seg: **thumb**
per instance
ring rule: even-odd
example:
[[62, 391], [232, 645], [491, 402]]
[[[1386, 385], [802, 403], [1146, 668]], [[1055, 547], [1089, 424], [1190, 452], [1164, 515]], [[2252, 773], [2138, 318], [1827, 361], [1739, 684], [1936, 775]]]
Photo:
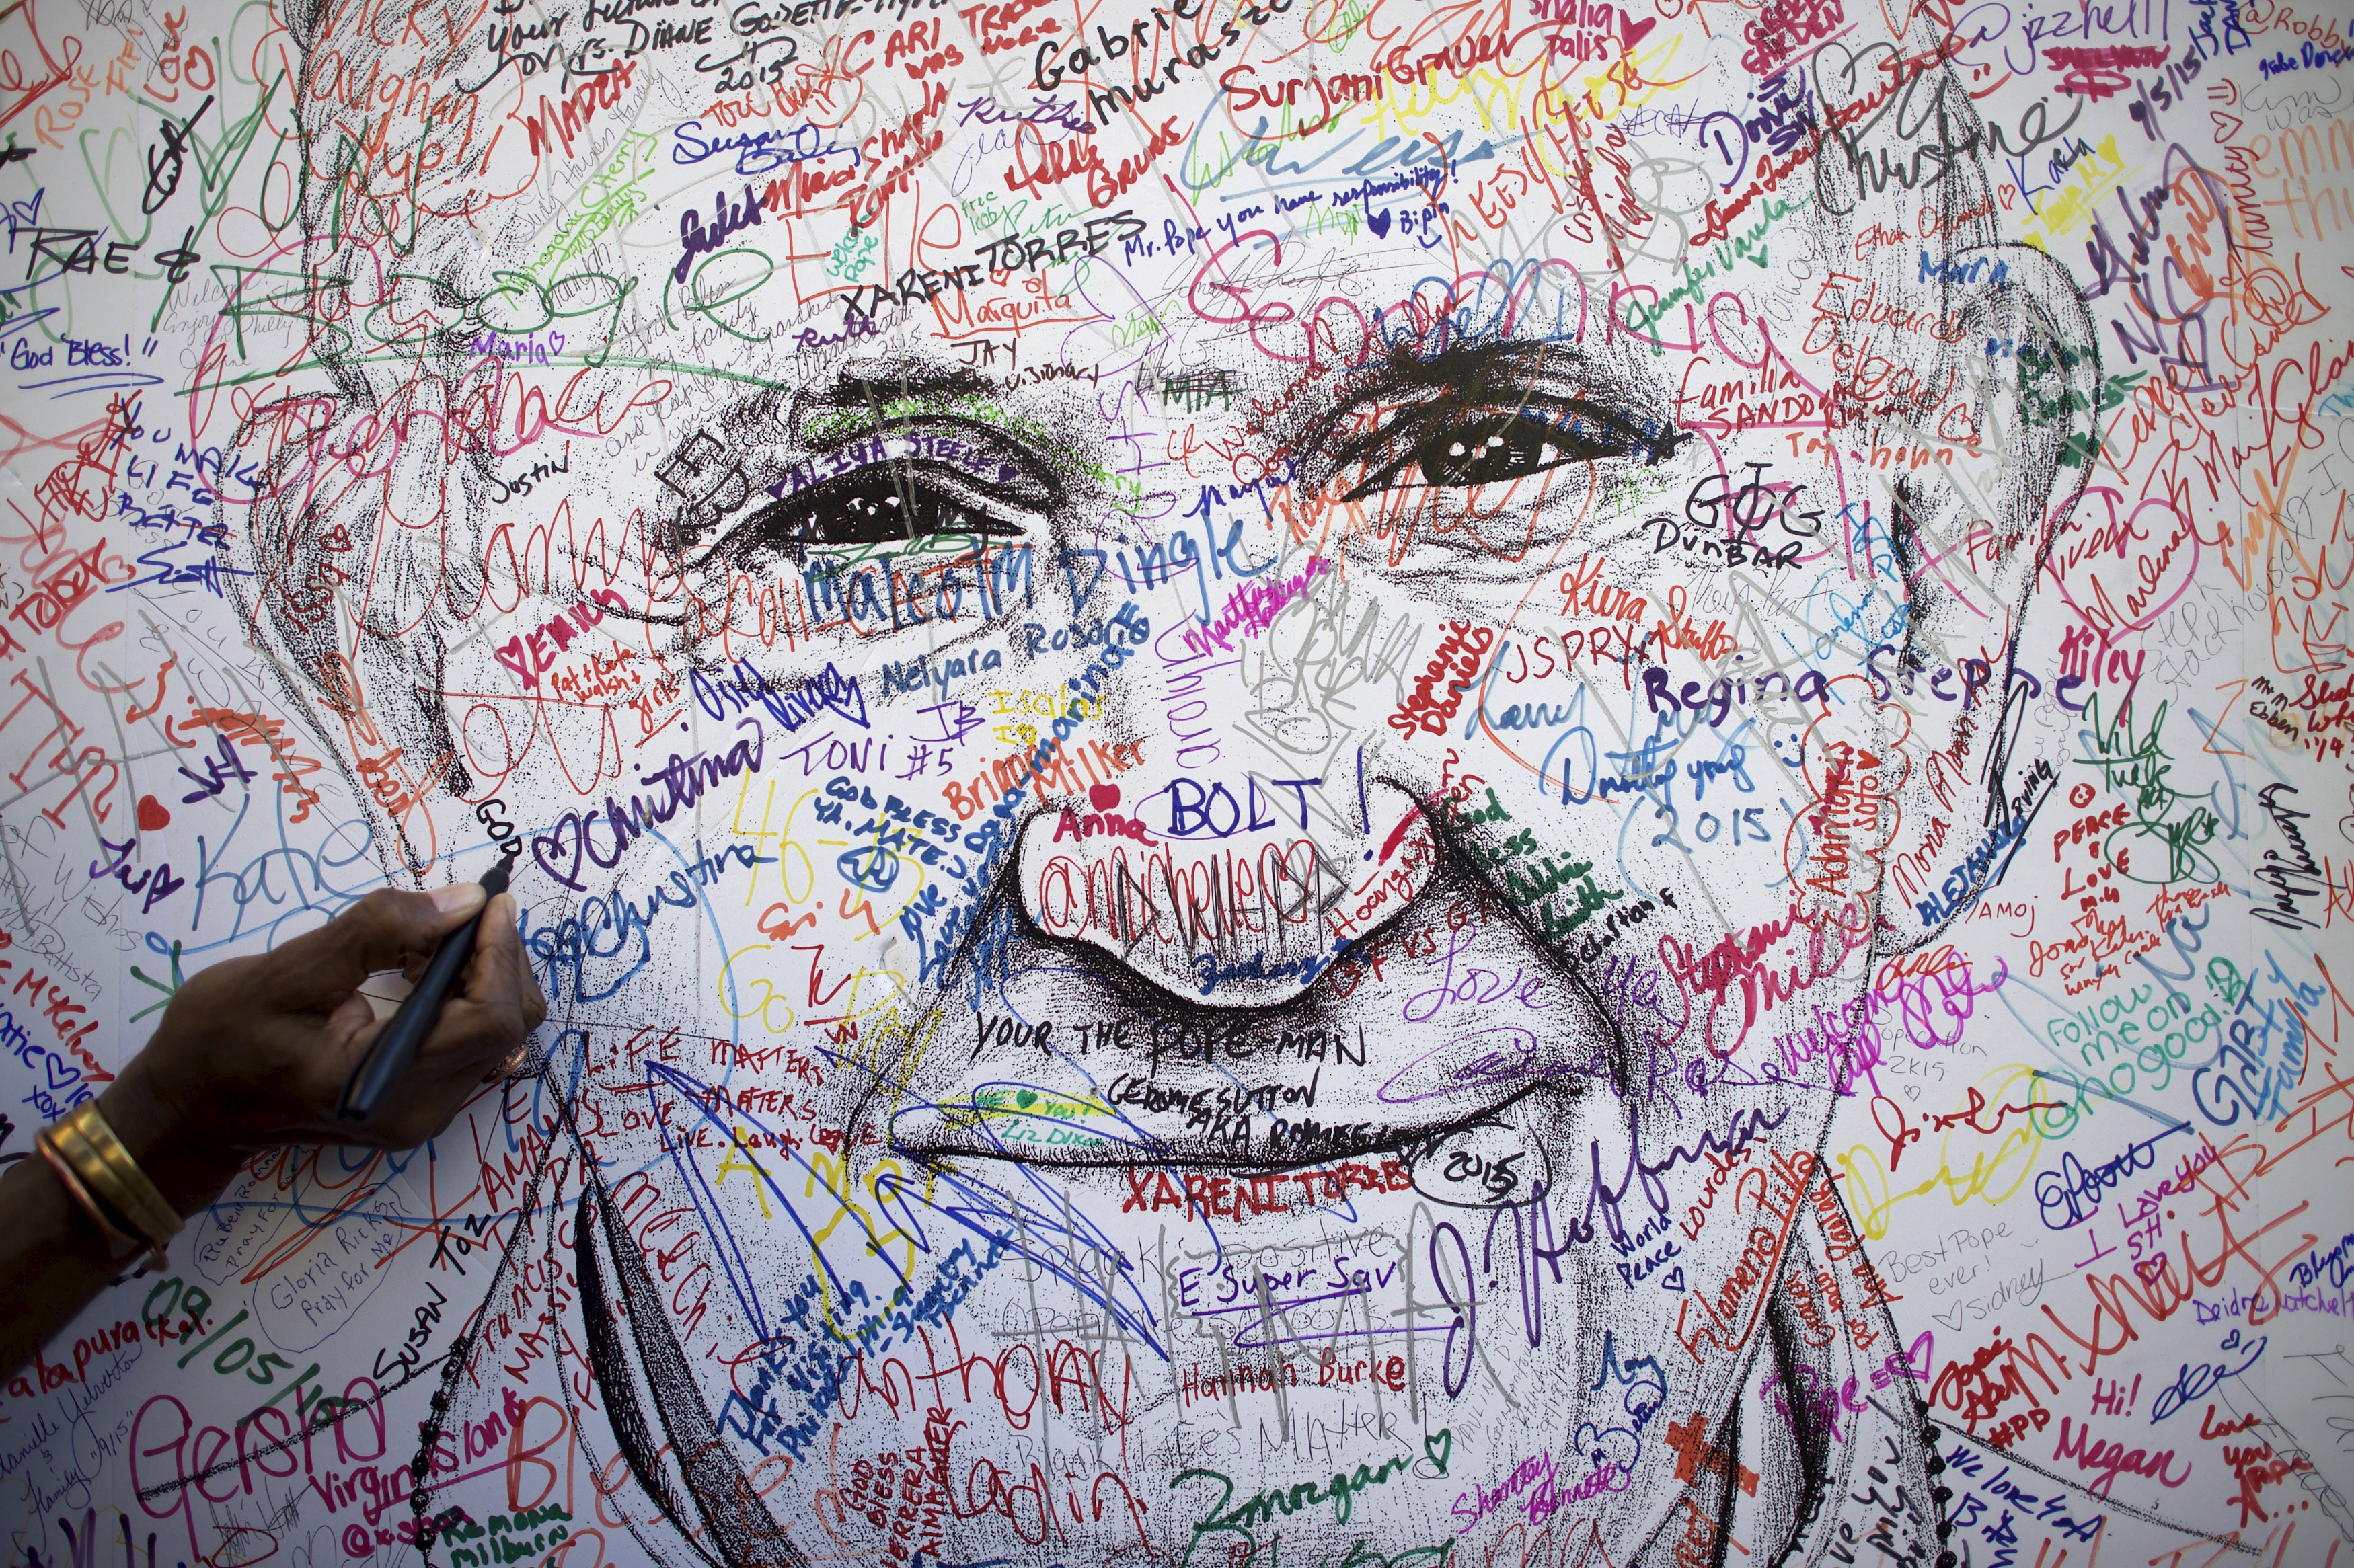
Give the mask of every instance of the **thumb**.
[[341, 1001], [371, 972], [423, 962], [442, 938], [481, 911], [487, 895], [477, 883], [450, 884], [429, 894], [378, 889], [320, 929], [280, 948], [277, 955], [290, 961], [288, 974], [295, 988], [312, 999]]

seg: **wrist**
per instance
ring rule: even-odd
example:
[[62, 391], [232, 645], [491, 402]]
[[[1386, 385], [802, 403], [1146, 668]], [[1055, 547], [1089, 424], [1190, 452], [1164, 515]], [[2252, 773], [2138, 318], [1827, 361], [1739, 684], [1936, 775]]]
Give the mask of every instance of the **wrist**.
[[221, 1139], [217, 1128], [174, 1100], [136, 1059], [98, 1097], [101, 1114], [175, 1214], [186, 1220], [212, 1202], [240, 1169], [246, 1154]]

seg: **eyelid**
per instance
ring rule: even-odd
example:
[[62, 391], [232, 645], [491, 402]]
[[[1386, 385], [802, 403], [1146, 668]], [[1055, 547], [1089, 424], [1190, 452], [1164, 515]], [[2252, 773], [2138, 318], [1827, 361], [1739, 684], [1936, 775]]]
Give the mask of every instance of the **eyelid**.
[[[1030, 495], [1015, 503], [1043, 513], [1063, 506], [1068, 493], [1060, 475], [1021, 441], [985, 422], [960, 416], [926, 413], [898, 418], [842, 434], [810, 447], [811, 459], [838, 461], [843, 453], [864, 450], [872, 454], [866, 462], [837, 469], [828, 479], [885, 462], [944, 474], [1000, 493], [1002, 500], [1016, 498], [1015, 481], [1027, 485]], [[966, 448], [994, 461], [999, 470], [995, 479], [983, 479], [957, 467], [949, 448]]]
[[919, 453], [885, 455], [872, 461], [855, 464], [779, 499], [788, 501], [811, 494], [864, 485], [886, 487], [900, 493], [929, 489], [974, 510], [995, 506], [1041, 514], [1048, 508], [1045, 496], [1015, 464], [1001, 464], [995, 477], [986, 477], [936, 456]]

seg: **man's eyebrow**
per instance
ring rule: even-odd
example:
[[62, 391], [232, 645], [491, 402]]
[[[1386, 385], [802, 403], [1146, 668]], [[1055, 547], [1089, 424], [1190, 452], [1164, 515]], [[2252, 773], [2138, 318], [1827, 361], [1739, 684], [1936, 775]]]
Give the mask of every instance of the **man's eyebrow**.
[[872, 367], [852, 366], [839, 371], [831, 384], [804, 397], [803, 407], [809, 411], [881, 411], [902, 403], [925, 403], [949, 406], [983, 397], [992, 389], [991, 383], [971, 367], [930, 366], [887, 372]]
[[844, 366], [829, 382], [793, 393], [788, 426], [797, 442], [812, 451], [830, 451], [912, 423], [953, 425], [988, 432], [1002, 442], [1016, 434], [999, 408], [1000, 385], [970, 367], [933, 364], [875, 365]]
[[1400, 352], [1343, 394], [1335, 413], [1406, 395], [1452, 395], [1467, 402], [1488, 404], [1516, 401], [1545, 381], [1575, 388], [1575, 394], [1608, 402], [1628, 402], [1633, 390], [1620, 384], [1622, 378], [1603, 374], [1593, 356], [1570, 344], [1504, 340], [1451, 347], [1428, 356]]

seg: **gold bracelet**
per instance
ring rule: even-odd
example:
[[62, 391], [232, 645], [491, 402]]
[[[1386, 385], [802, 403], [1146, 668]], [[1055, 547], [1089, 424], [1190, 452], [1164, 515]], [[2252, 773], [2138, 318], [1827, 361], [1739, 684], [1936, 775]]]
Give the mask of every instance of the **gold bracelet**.
[[68, 1160], [54, 1148], [44, 1131], [36, 1139], [37, 1150], [56, 1173], [76, 1205], [82, 1211], [105, 1241], [111, 1257], [118, 1262], [138, 1250], [141, 1243], [113, 1222], [84, 1185]]
[[40, 1133], [43, 1148], [68, 1163], [96, 1208], [106, 1211], [115, 1223], [107, 1227], [146, 1244], [154, 1267], [160, 1268], [165, 1264], [167, 1245], [183, 1224], [91, 1101], [81, 1105]]

